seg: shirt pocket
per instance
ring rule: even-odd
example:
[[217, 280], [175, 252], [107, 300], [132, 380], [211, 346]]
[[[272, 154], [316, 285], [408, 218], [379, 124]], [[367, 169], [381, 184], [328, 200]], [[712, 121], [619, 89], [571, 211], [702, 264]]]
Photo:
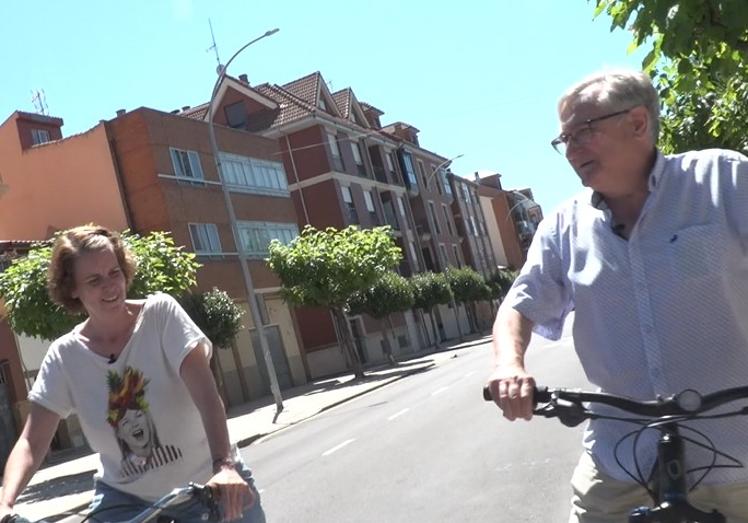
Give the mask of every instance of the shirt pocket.
[[723, 230], [718, 224], [709, 224], [691, 226], [678, 230], [669, 240], [671, 247], [671, 264], [676, 277], [688, 279], [700, 279], [718, 276], [724, 272], [725, 255], [727, 247]]

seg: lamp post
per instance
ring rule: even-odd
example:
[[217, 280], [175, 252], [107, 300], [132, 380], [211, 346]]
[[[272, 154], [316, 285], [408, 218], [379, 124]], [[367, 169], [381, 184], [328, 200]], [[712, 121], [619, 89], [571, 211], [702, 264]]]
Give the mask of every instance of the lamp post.
[[[431, 184], [431, 180], [442, 168], [451, 164], [455, 160], [464, 156], [464, 154], [459, 154], [443, 162], [436, 167], [426, 181], [427, 188]], [[457, 327], [459, 340], [462, 342], [464, 338], [460, 324], [458, 308], [453, 295], [449, 302], [455, 316], [456, 326]], [[435, 247], [437, 251], [437, 256], [445, 272], [448, 265], [448, 257], [446, 253], [442, 253], [437, 240]], [[434, 216], [433, 219], [437, 220], [438, 216]], [[441, 177], [437, 183], [441, 183]]]
[[247, 257], [241, 243], [235, 212], [229, 191], [224, 178], [219, 150], [217, 145], [213, 120], [215, 98], [219, 88], [226, 75], [227, 68], [236, 57], [244, 50], [261, 39], [275, 34], [279, 29], [275, 28], [252, 40], [239, 49], [228, 61], [226, 65], [218, 67], [218, 78], [214, 86], [208, 108], [207, 118], [211, 148], [223, 195], [241, 268], [249, 307], [254, 325], [257, 332], [270, 383], [270, 387], [276, 404], [276, 417], [284, 408], [276, 374], [265, 333], [254, 286], [247, 262]]

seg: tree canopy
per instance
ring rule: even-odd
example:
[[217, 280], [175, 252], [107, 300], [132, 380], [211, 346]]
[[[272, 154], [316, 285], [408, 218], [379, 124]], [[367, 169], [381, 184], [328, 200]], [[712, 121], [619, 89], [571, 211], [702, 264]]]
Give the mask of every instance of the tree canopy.
[[723, 0], [719, 2], [699, 0], [596, 0], [595, 17], [605, 13], [612, 19], [611, 30], [619, 29], [630, 30], [634, 36], [630, 49], [645, 45], [650, 49], [641, 66], [652, 76], [664, 106], [660, 147], [664, 152], [677, 152], [696, 148], [721, 147], [745, 152], [748, 148], [748, 13], [744, 0]]
[[[18, 334], [52, 340], [66, 333], [76, 324], [83, 320], [84, 316], [70, 314], [51, 301], [47, 291], [47, 272], [52, 252], [52, 240], [34, 245], [26, 255], [14, 259], [8, 268], [0, 274], [0, 297], [4, 302], [11, 328]], [[195, 260], [194, 254], [184, 251], [182, 247], [177, 247], [169, 233], [153, 232], [143, 236], [125, 231], [122, 236], [125, 244], [134, 253], [138, 266], [128, 297], [141, 298], [158, 291], [165, 292], [177, 296], [196, 284], [196, 272], [199, 265]]]
[[214, 288], [210, 291], [203, 293], [190, 293], [184, 294], [178, 299], [181, 305], [196, 324], [211, 341], [216, 348], [228, 348], [236, 337], [241, 327], [241, 320], [244, 313], [240, 306], [235, 303], [225, 291]]
[[320, 230], [308, 225], [299, 236], [287, 246], [275, 239], [270, 243], [268, 265], [280, 278], [282, 285], [282, 294], [285, 300], [295, 305], [334, 307], [345, 308], [353, 295], [372, 286], [383, 275], [398, 264], [402, 256], [401, 250], [396, 245], [387, 226], [361, 230], [355, 225], [342, 230], [331, 228]]
[[365, 313], [375, 318], [380, 319], [384, 318], [390, 314], [407, 310], [413, 307], [414, 303], [413, 289], [407, 279], [391, 271], [386, 273], [370, 287], [355, 294], [349, 304], [351, 314]]

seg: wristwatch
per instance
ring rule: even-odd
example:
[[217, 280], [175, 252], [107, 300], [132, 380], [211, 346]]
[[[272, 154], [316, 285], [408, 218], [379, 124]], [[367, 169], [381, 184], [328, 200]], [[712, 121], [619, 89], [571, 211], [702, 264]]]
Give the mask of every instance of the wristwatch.
[[238, 471], [240, 463], [241, 463], [236, 445], [231, 445], [230, 452], [228, 456], [224, 456], [218, 457], [213, 459], [212, 464], [213, 474], [217, 473], [224, 468], [230, 467]]

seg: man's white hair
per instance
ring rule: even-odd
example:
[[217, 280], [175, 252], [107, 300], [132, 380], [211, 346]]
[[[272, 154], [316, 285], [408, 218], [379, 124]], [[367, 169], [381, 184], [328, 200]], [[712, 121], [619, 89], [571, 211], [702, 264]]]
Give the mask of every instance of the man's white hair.
[[646, 108], [649, 116], [651, 137], [656, 144], [659, 134], [659, 114], [660, 110], [658, 93], [653, 86], [649, 76], [640, 71], [621, 69], [612, 69], [598, 72], [591, 75], [569, 88], [560, 99], [558, 105], [558, 110], [561, 114], [571, 105], [575, 105], [579, 103], [592, 103], [600, 106], [609, 111], [620, 111], [642, 105]]

